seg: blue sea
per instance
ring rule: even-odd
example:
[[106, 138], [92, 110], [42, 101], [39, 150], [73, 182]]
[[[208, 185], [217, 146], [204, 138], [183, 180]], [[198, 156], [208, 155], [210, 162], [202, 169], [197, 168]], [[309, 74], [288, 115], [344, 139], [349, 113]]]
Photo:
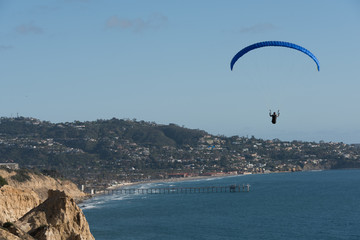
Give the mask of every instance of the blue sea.
[[223, 186], [234, 184], [251, 184], [250, 192], [224, 193], [168, 194], [124, 194], [97, 196], [83, 203], [82, 208], [89, 223], [91, 232], [97, 240], [124, 239], [128, 240], [169, 239], [179, 240], [192, 239], [214, 240], [225, 239], [307, 239], [355, 239], [360, 239], [360, 170], [333, 170], [329, 171], [319, 171], [265, 174], [225, 177], [179, 182], [142, 184], [134, 187], [139, 188], [170, 187], [190, 187]]

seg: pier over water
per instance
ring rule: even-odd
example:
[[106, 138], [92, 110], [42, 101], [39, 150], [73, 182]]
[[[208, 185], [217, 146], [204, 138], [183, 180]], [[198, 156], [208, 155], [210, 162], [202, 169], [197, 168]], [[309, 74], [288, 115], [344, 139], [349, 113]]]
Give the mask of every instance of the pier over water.
[[241, 185], [218, 186], [195, 187], [179, 187], [157, 188], [128, 188], [110, 189], [100, 191], [95, 193], [110, 194], [184, 194], [207, 193], [223, 193], [250, 192], [250, 184], [243, 184]]

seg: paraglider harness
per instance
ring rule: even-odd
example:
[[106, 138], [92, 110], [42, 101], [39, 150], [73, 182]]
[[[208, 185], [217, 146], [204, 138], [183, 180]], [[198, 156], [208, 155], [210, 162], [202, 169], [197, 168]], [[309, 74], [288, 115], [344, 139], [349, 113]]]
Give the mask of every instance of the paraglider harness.
[[276, 120], [278, 116], [279, 117], [280, 114], [279, 109], [277, 114], [274, 112], [272, 115], [271, 113], [271, 109], [269, 113], [270, 117], [272, 117], [272, 123], [275, 124], [276, 124]]

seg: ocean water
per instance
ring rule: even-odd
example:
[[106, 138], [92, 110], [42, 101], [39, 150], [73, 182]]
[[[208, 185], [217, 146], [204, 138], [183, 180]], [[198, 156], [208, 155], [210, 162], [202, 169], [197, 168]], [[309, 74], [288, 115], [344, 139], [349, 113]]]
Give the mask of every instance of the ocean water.
[[226, 239], [325, 239], [360, 239], [360, 170], [334, 170], [330, 171], [320, 171], [250, 175], [191, 181], [140, 185], [135, 188], [162, 187], [179, 187], [224, 186], [234, 184], [251, 184], [250, 192], [228, 193], [168, 194], [129, 194], [98, 196], [83, 203], [82, 208], [90, 226], [91, 232], [97, 240], [114, 239], [138, 240], [149, 239], [172, 239], [176, 240], [195, 239], [213, 240]]

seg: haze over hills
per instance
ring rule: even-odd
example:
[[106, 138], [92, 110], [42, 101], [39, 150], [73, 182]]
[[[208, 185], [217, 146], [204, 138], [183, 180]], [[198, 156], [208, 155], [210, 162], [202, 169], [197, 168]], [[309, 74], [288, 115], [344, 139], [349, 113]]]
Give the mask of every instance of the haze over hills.
[[258, 173], [269, 172], [360, 167], [360, 150], [359, 146], [340, 143], [310, 142], [295, 141], [289, 142], [281, 141], [277, 139], [271, 140], [235, 136], [229, 137], [211, 135], [204, 131], [196, 129], [188, 129], [174, 124], [164, 125], [148, 122], [125, 119], [116, 119], [79, 122], [54, 123], [26, 117], [8, 118], [2, 117], [0, 125], [0, 163], [18, 163], [21, 167], [38, 169], [50, 175], [69, 178], [78, 184], [106, 186], [115, 181], [132, 181], [152, 179], [167, 178], [176, 173], [184, 173], [192, 175], [223, 173]]

